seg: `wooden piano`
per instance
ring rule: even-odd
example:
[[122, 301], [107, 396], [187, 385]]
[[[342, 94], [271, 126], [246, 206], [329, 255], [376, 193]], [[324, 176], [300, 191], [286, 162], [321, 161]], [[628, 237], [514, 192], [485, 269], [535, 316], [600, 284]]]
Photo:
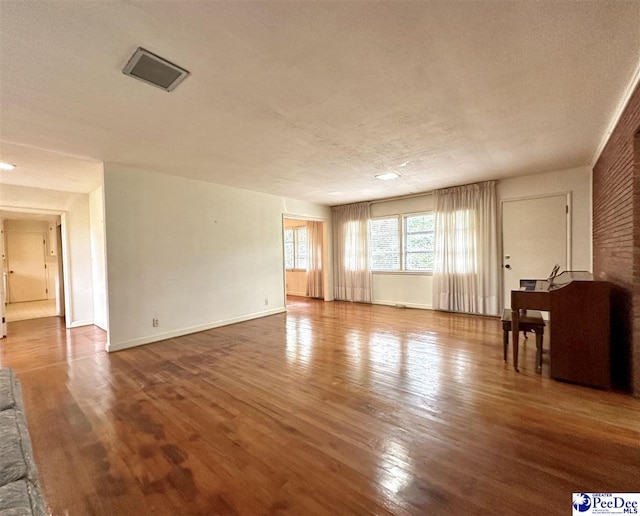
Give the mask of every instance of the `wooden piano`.
[[608, 282], [594, 280], [591, 273], [579, 271], [566, 271], [549, 280], [529, 280], [520, 282], [526, 284], [522, 289], [511, 291], [513, 353], [514, 367], [518, 372], [518, 347], [519, 336], [518, 327], [520, 310], [528, 309], [550, 311], [550, 374], [552, 378], [610, 390], [612, 384], [610, 358], [610, 286]]

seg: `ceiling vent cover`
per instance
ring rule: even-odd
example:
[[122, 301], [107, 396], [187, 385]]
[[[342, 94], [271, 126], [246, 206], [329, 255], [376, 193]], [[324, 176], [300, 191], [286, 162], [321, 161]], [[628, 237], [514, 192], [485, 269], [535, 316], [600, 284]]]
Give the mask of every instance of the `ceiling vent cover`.
[[135, 52], [123, 70], [123, 73], [169, 92], [174, 90], [189, 74], [188, 71], [144, 49], [139, 47]]

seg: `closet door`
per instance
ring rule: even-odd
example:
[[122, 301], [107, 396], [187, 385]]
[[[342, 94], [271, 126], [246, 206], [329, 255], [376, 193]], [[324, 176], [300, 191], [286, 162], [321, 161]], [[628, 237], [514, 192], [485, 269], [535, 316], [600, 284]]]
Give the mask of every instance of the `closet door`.
[[7, 232], [7, 249], [9, 302], [14, 303], [47, 299], [47, 283], [45, 263], [45, 235], [40, 233], [14, 232]]
[[561, 271], [568, 270], [568, 206], [566, 194], [502, 201], [503, 270], [504, 304], [506, 308], [510, 308], [510, 291], [519, 289], [519, 279], [546, 279], [556, 263]]

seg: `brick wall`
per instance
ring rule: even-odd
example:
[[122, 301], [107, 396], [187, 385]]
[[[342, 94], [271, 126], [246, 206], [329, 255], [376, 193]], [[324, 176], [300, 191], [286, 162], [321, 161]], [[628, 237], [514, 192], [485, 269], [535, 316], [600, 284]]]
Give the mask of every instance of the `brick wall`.
[[614, 285], [612, 300], [612, 364], [616, 386], [631, 390], [635, 395], [640, 396], [640, 137], [635, 136], [640, 129], [640, 84], [636, 89], [596, 164], [593, 171], [593, 232], [594, 274], [597, 278], [609, 281]]

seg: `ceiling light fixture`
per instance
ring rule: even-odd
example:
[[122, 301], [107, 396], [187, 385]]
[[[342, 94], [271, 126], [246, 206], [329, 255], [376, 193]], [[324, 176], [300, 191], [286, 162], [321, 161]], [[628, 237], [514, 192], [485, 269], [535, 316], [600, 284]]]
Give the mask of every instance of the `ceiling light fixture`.
[[0, 162], [0, 170], [4, 170], [9, 171], [13, 170], [17, 167], [15, 165], [8, 163], [4, 162]]
[[379, 174], [374, 177], [377, 179], [382, 180], [384, 181], [394, 179], [400, 177], [400, 175], [394, 172], [386, 172], [388, 173]]

